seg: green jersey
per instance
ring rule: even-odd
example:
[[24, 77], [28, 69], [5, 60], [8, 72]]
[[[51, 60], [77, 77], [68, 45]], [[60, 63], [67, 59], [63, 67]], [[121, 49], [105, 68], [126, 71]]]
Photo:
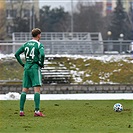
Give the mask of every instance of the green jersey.
[[[24, 69], [34, 68], [43, 67], [45, 54], [44, 53], [44, 48], [43, 44], [42, 44], [39, 42], [35, 40], [31, 40], [27, 42], [21, 46], [15, 54], [15, 56], [19, 63], [23, 66], [24, 66]], [[24, 53], [25, 57], [25, 65], [23, 62], [20, 57], [21, 52], [22, 53]]]

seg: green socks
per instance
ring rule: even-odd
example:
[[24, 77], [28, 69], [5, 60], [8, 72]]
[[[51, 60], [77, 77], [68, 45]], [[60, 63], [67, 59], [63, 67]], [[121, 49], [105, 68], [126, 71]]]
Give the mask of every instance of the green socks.
[[[40, 93], [36, 92], [34, 95], [35, 109], [35, 111], [38, 111], [40, 106]], [[22, 92], [21, 94], [20, 101], [20, 111], [24, 111], [24, 106], [26, 99], [26, 92]]]
[[26, 98], [26, 92], [22, 92], [21, 94], [20, 101], [20, 111], [24, 111], [24, 106]]
[[36, 92], [34, 95], [35, 108], [35, 111], [38, 111], [40, 106], [40, 93]]

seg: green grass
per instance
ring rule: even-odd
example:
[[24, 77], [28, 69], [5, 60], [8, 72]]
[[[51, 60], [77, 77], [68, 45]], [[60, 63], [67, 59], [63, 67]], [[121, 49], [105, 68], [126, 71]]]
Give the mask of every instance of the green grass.
[[[27, 100], [25, 106], [25, 117], [20, 117], [19, 114], [19, 101], [0, 101], [0, 133], [55, 133], [114, 133], [118, 132], [123, 133], [132, 133], [133, 131], [133, 120], [132, 116], [133, 106], [133, 102], [130, 100], [99, 100], [73, 101], [69, 100], [59, 101], [41, 101], [41, 111], [46, 114], [46, 118], [33, 117], [34, 102], [29, 100]], [[118, 102], [119, 102], [124, 106], [124, 110], [123, 111], [118, 113], [113, 111], [113, 105]]]

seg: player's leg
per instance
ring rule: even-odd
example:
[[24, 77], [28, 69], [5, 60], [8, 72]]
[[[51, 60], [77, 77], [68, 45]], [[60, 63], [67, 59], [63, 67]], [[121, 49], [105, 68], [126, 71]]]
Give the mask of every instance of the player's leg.
[[34, 116], [39, 117], [44, 117], [45, 115], [41, 112], [39, 111], [40, 107], [40, 86], [36, 86], [38, 87], [34, 87], [34, 93], [35, 91], [34, 97], [35, 107], [35, 111]]
[[20, 99], [20, 116], [24, 116], [24, 106], [26, 99], [26, 95], [28, 91], [31, 86], [31, 79], [30, 81], [28, 74], [29, 76], [29, 72], [26, 70], [25, 69], [23, 76], [23, 87]]
[[32, 69], [31, 75], [30, 76], [32, 79], [32, 84], [34, 88], [34, 97], [35, 107], [35, 111], [38, 111], [40, 106], [40, 88], [42, 84], [41, 78], [41, 74], [40, 69]]
[[35, 112], [34, 116], [45, 116], [39, 111], [40, 107], [40, 90], [42, 83], [42, 79], [40, 69], [33, 69], [32, 75], [33, 73], [34, 75], [32, 78], [32, 83], [34, 87], [34, 96], [35, 108]]
[[34, 97], [35, 107], [35, 111], [39, 111], [40, 107], [40, 86], [36, 87], [34, 87]]
[[23, 88], [22, 91], [20, 99], [20, 116], [24, 116], [24, 106], [26, 99], [26, 95], [28, 91], [28, 88]]

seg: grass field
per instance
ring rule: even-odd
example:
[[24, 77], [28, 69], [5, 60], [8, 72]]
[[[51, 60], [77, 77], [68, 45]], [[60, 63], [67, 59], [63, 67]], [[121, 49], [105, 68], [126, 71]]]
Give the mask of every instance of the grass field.
[[[27, 116], [21, 117], [19, 115], [19, 101], [0, 101], [0, 133], [55, 133], [114, 133], [118, 132], [123, 133], [133, 133], [133, 117], [132, 113], [133, 109], [133, 102], [130, 100], [94, 100], [78, 101], [73, 100], [73, 101], [69, 100], [59, 101], [41, 101], [41, 111], [46, 114], [45, 118], [34, 117], [33, 115], [34, 105], [33, 101], [27, 100], [25, 106], [25, 115]], [[124, 107], [123, 111], [118, 113], [113, 111], [113, 105], [118, 102], [121, 103]]]

